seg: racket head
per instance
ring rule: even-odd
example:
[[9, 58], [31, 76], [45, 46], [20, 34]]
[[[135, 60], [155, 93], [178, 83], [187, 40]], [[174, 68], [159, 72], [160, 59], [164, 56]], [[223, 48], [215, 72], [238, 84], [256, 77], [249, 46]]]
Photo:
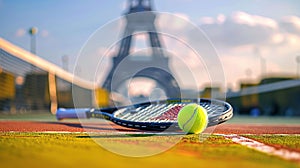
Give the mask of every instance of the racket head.
[[178, 98], [176, 99], [171, 99], [155, 101], [142, 103], [124, 107], [117, 108], [113, 114], [110, 120], [119, 125], [132, 128], [148, 130], [155, 130], [160, 131], [168, 129], [179, 129], [177, 121], [177, 115], [181, 108], [186, 105], [192, 103], [196, 103], [200, 105], [207, 110], [208, 118], [208, 126], [213, 126], [225, 122], [231, 118], [232, 118], [233, 114], [232, 106], [228, 103], [224, 101], [212, 99], [184, 99]]

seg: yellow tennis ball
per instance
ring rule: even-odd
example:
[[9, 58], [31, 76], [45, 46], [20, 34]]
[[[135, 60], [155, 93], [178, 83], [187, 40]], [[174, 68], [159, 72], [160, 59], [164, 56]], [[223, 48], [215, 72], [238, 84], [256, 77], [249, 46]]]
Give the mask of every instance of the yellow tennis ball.
[[179, 112], [177, 118], [179, 127], [185, 132], [188, 133], [198, 134], [202, 132], [206, 129], [208, 122], [208, 117], [207, 112], [204, 108], [197, 104], [192, 103], [194, 104], [189, 104], [183, 107]]

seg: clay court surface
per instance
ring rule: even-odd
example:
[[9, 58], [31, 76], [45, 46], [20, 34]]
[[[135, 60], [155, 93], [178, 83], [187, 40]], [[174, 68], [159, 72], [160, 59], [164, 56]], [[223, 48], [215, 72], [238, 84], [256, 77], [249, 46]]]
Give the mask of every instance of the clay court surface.
[[[70, 132], [106, 132], [113, 131], [117, 130], [121, 132], [123, 131], [128, 132], [139, 132], [141, 131], [123, 127], [109, 123], [104, 122], [94, 123], [85, 123], [83, 127], [80, 122], [71, 122], [63, 121], [59, 122], [31, 121], [0, 121], [0, 131], [4, 132], [8, 132], [12, 131], [17, 132], [43, 132], [47, 131]], [[213, 128], [212, 127], [213, 131], [209, 130], [209, 132], [217, 133], [222, 134], [300, 134], [300, 125], [291, 125], [287, 124], [283, 125], [273, 124], [269, 125], [257, 124], [222, 124]]]
[[[185, 165], [190, 165], [190, 167], [247, 167], [300, 167], [300, 123], [298, 118], [266, 118], [262, 119], [258, 118], [235, 118], [227, 123], [222, 124], [214, 127], [207, 128], [206, 133], [208, 135], [204, 141], [200, 141], [198, 135], [185, 135], [179, 132], [167, 133], [160, 135], [155, 132], [146, 132], [123, 127], [101, 120], [85, 120], [81, 122], [77, 120], [70, 120], [56, 121], [55, 117], [47, 115], [11, 116], [3, 116], [0, 119], [0, 167], [18, 167], [22, 166], [29, 167], [126, 167], [153, 167], [158, 165], [176, 167], [185, 167]], [[122, 151], [126, 153], [142, 143], [144, 147], [141, 150], [158, 149], [157, 155], [152, 153], [148, 156], [142, 157], [123, 156]], [[162, 149], [178, 136], [177, 133], [182, 136], [181, 139], [168, 149], [160, 151]], [[111, 151], [96, 143], [100, 139], [104, 142], [109, 142], [112, 146]], [[92, 136], [88, 133], [99, 133], [101, 136]], [[124, 134], [126, 136], [111, 136], [118, 133]], [[261, 148], [271, 148], [271, 150], [259, 151]], [[121, 154], [113, 151], [122, 149]], [[239, 141], [239, 138], [247, 138]], [[261, 144], [266, 146], [259, 147]], [[110, 136], [102, 136], [109, 134]]]

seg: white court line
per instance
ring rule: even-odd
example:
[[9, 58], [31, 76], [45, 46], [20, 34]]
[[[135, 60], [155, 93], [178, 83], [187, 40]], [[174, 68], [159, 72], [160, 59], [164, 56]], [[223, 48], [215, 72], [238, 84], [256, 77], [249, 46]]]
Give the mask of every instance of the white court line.
[[280, 157], [284, 159], [291, 160], [300, 161], [300, 153], [298, 152], [292, 151], [285, 149], [276, 149], [276, 148], [265, 144], [245, 137], [234, 134], [228, 134], [230, 135], [222, 134], [218, 134], [216, 135], [220, 135], [226, 138], [227, 139], [229, 139], [236, 143], [240, 144], [249, 148], [254, 149], [261, 152]]

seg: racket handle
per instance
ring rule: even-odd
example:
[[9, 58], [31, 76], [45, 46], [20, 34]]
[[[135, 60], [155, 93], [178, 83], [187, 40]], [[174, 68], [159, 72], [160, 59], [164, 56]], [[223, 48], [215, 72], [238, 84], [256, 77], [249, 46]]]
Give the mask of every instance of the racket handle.
[[84, 109], [85, 108], [79, 109], [71, 109], [59, 108], [56, 113], [56, 117], [58, 120], [67, 119], [73, 119], [84, 118], [88, 118], [87, 116], [87, 112], [90, 110], [86, 108]]

